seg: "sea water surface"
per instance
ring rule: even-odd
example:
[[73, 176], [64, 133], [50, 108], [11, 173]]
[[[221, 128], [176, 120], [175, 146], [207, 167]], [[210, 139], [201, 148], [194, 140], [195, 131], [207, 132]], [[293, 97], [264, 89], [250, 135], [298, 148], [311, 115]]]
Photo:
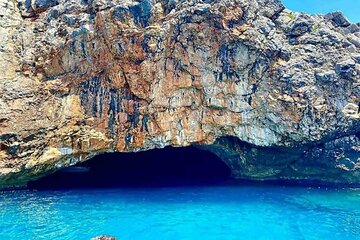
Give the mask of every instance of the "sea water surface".
[[0, 192], [0, 239], [53, 239], [74, 240], [85, 239], [104, 234], [115, 236], [120, 240], [137, 239], [141, 240], [184, 239], [190, 240], [271, 239], [342, 239], [360, 239], [360, 189], [334, 189], [299, 187], [289, 187], [269, 185], [233, 185], [231, 186], [202, 186], [135, 188], [91, 189], [57, 190], [40, 191], [36, 190], [28, 190], [6, 191]]

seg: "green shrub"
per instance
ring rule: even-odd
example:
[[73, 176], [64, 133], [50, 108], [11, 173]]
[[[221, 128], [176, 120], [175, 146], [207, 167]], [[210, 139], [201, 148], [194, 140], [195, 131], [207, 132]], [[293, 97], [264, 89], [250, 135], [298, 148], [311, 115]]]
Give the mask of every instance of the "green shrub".
[[296, 16], [293, 12], [289, 12], [287, 15], [291, 20], [295, 20]]

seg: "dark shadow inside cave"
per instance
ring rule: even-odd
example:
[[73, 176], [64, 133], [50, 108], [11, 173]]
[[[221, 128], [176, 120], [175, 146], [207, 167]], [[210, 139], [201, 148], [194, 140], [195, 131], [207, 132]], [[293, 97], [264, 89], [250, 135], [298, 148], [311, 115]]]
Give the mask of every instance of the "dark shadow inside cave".
[[75, 188], [136, 187], [178, 186], [187, 185], [212, 185], [223, 181], [229, 178], [230, 174], [230, 170], [226, 164], [213, 153], [193, 147], [184, 147], [180, 148], [166, 147], [167, 148], [134, 153], [110, 153], [99, 155], [83, 163], [59, 171], [28, 184], [29, 188], [34, 189]]

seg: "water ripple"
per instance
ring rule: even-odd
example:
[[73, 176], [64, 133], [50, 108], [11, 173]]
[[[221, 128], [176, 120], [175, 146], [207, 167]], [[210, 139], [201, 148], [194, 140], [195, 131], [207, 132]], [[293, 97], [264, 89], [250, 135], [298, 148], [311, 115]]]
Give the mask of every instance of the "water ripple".
[[108, 234], [116, 236], [120, 239], [215, 239], [222, 239], [226, 240], [237, 239], [342, 239], [358, 239], [360, 235], [360, 189], [344, 190], [326, 190], [322, 189], [246, 186], [238, 187], [195, 187], [91, 190], [53, 191], [32, 191], [28, 190], [0, 192], [0, 239], [62, 239], [66, 240], [81, 239], [90, 239], [93, 235]]

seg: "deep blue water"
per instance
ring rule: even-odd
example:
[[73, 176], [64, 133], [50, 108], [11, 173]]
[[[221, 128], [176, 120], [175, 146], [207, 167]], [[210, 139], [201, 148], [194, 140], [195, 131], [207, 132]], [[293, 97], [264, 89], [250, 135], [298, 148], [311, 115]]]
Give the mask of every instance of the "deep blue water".
[[342, 239], [360, 239], [360, 190], [352, 189], [344, 190], [273, 186], [269, 185], [240, 185], [238, 186], [196, 186], [165, 188], [134, 188], [40, 191], [33, 190], [9, 191], [0, 192], [0, 239], [62, 239], [66, 240], [83, 239], [89, 239], [95, 235], [107, 234], [115, 236], [120, 240], [141, 239], [147, 240], [178, 239], [224, 240], [237, 239]]

